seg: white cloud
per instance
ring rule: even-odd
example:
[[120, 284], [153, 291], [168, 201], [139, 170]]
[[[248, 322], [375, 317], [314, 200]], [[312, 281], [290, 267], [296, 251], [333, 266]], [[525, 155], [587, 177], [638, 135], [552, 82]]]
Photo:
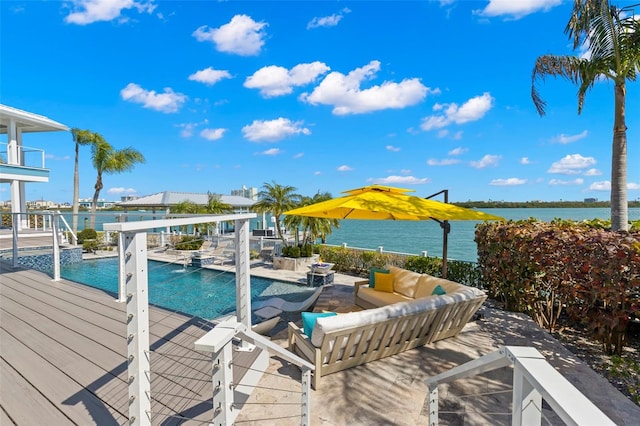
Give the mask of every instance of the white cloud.
[[407, 175], [411, 173], [411, 170], [409, 169], [401, 169], [400, 172], [402, 174]]
[[[602, 181], [598, 182], [595, 182], [590, 185], [588, 189], [590, 190], [599, 191], [610, 191], [611, 189], [611, 185], [610, 181]], [[640, 184], [632, 182], [628, 182], [627, 185], [627, 189], [630, 190], [636, 190], [640, 189]]]
[[[45, 158], [50, 160], [57, 161], [66, 161], [71, 159], [71, 156], [67, 155], [60, 157], [56, 156], [53, 154], [45, 154]], [[0, 158], [2, 158], [1, 155]]]
[[401, 149], [399, 147], [391, 146], [393, 145], [388, 145], [384, 148], [387, 150], [393, 152], [399, 152]]
[[583, 173], [586, 176], [598, 176], [602, 175], [602, 172], [600, 170], [593, 168], [592, 168]]
[[577, 185], [581, 185], [584, 183], [584, 179], [580, 178], [576, 178], [576, 179], [568, 181], [557, 179], [552, 179], [549, 181], [549, 185], [558, 186]]
[[469, 150], [466, 148], [462, 147], [458, 147], [448, 152], [448, 155], [452, 156], [456, 156], [461, 155], [467, 152]]
[[352, 170], [354, 169], [347, 165], [342, 165], [337, 168], [337, 171], [343, 172], [354, 171]]
[[281, 154], [282, 152], [280, 149], [276, 148], [270, 148], [272, 149], [268, 149], [260, 153], [260, 155], [271, 156], [273, 156]]
[[428, 159], [427, 161], [427, 165], [432, 166], [444, 166], [456, 164], [460, 162], [460, 161], [461, 160], [448, 158], [449, 159], [436, 160], [438, 159]]
[[134, 83], [129, 83], [120, 93], [123, 100], [132, 102], [142, 104], [144, 108], [147, 108], [167, 113], [173, 113], [178, 111], [189, 97], [181, 93], [176, 93], [170, 88], [165, 88], [163, 93], [158, 93], [152, 90], [147, 90]]
[[516, 20], [533, 13], [541, 11], [545, 12], [556, 6], [561, 4], [563, 0], [490, 0], [488, 5], [482, 10], [474, 10], [473, 13], [483, 17], [487, 17], [506, 16]]
[[499, 161], [502, 157], [498, 155], [492, 155], [488, 154], [481, 158], [482, 159], [478, 161], [471, 161], [470, 164], [472, 167], [480, 169], [485, 168], [490, 166], [494, 167], [498, 165]]
[[599, 191], [610, 191], [611, 189], [611, 185], [610, 181], [602, 181], [598, 182], [594, 182], [590, 185], [588, 189], [590, 190]]
[[510, 178], [506, 179], [495, 179], [490, 182], [490, 185], [495, 186], [516, 186], [525, 184], [527, 181], [526, 179], [514, 178]]
[[135, 9], [140, 13], [152, 13], [156, 6], [152, 0], [146, 1], [122, 0], [73, 0], [69, 3], [72, 7], [72, 12], [64, 18], [65, 22], [73, 24], [84, 25], [100, 21], [109, 21], [117, 19], [121, 22], [129, 21], [127, 17], [122, 16], [122, 10]]
[[339, 13], [324, 17], [314, 17], [307, 25], [307, 29], [311, 29], [321, 27], [332, 27], [337, 25], [343, 19], [344, 15], [351, 12], [349, 8], [343, 8]]
[[209, 41], [214, 43], [218, 51], [246, 56], [258, 55], [264, 43], [265, 34], [264, 27], [268, 25], [263, 22], [256, 22], [250, 17], [246, 15], [235, 15], [229, 23], [225, 24], [218, 28], [210, 28], [205, 25], [200, 27], [194, 31], [193, 36], [199, 41]]
[[294, 155], [293, 158], [295, 159], [302, 158], [304, 155], [304, 153], [298, 153]]
[[435, 104], [433, 110], [437, 112], [442, 111], [443, 115], [434, 115], [426, 117], [422, 119], [421, 128], [426, 131], [436, 129], [440, 129], [454, 123], [461, 124], [481, 119], [492, 107], [495, 99], [486, 91], [483, 95], [472, 98], [467, 101], [460, 107], [455, 103], [445, 104]]
[[585, 138], [588, 134], [588, 130], [584, 130], [584, 131], [578, 134], [574, 135], [569, 135], [561, 134], [552, 138], [551, 141], [555, 143], [566, 144], [572, 143]]
[[279, 66], [267, 66], [260, 69], [250, 76], [245, 80], [244, 87], [255, 89], [259, 89], [262, 96], [267, 97], [279, 96], [289, 94], [292, 92], [294, 86], [302, 86], [310, 83], [316, 80], [318, 76], [324, 74], [330, 70], [327, 65], [318, 61], [297, 65], [290, 70]]
[[520, 161], [520, 164], [525, 165], [531, 164], [531, 162], [529, 158], [527, 157], [522, 157]]
[[439, 93], [439, 89], [431, 89], [425, 86], [416, 78], [403, 80], [399, 83], [385, 81], [381, 84], [364, 89], [360, 87], [364, 81], [373, 79], [380, 68], [380, 62], [375, 60], [363, 67], [355, 69], [347, 75], [334, 71], [327, 75], [311, 94], [305, 93], [300, 96], [300, 100], [307, 102], [313, 105], [321, 104], [326, 105], [333, 105], [333, 114], [337, 115], [358, 114], [387, 109], [400, 109], [416, 104], [424, 99], [428, 93]]
[[198, 125], [198, 123], [182, 123], [175, 126], [181, 128], [180, 135], [181, 137], [186, 138], [193, 136], [194, 132], [194, 131]]
[[254, 120], [252, 124], [244, 126], [242, 130], [245, 138], [253, 142], [258, 142], [267, 141], [274, 142], [290, 136], [299, 134], [310, 135], [311, 131], [307, 128], [302, 127], [302, 122], [292, 122], [291, 120], [280, 117], [280, 118], [268, 121], [266, 120]]
[[208, 68], [198, 71], [188, 77], [189, 80], [198, 82], [203, 83], [209, 86], [213, 85], [219, 81], [226, 78], [232, 78], [231, 74], [225, 70], [216, 70], [209, 66]]
[[429, 183], [431, 180], [428, 178], [418, 178], [411, 176], [390, 176], [383, 178], [372, 178], [367, 180], [373, 183], [378, 184], [389, 185], [387, 184], [396, 185], [417, 185]]
[[137, 193], [137, 190], [130, 188], [119, 187], [115, 187], [107, 190], [107, 193], [112, 194], [130, 194]]
[[547, 173], [564, 174], [578, 174], [584, 169], [597, 163], [593, 157], [584, 157], [579, 154], [572, 154], [564, 157], [560, 160], [553, 163]]
[[221, 128], [215, 128], [217, 129], [210, 128], [206, 128], [208, 129], [204, 129], [200, 132], [200, 136], [206, 139], [211, 141], [218, 140], [222, 138], [227, 129]]
[[313, 173], [315, 176], [319, 176], [322, 175], [322, 172], [318, 171], [316, 171]]

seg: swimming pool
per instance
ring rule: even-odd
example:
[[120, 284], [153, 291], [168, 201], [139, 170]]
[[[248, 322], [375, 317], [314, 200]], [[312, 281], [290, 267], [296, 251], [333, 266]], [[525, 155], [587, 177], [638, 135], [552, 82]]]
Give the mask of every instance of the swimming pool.
[[[190, 315], [211, 319], [230, 313], [236, 309], [235, 301], [236, 297], [235, 274], [231, 273], [167, 263], [148, 260], [149, 303]], [[117, 296], [118, 288], [118, 259], [114, 257], [94, 260], [85, 260], [81, 262], [61, 267], [61, 274], [63, 278], [107, 291]], [[251, 276], [251, 298], [253, 302], [275, 296], [292, 301], [305, 300], [315, 290], [306, 286]]]

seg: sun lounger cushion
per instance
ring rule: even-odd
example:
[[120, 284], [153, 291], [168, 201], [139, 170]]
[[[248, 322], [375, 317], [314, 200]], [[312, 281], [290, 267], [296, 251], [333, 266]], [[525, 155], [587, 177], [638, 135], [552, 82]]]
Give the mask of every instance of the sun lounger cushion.
[[391, 272], [387, 269], [375, 268], [371, 268], [370, 270], [369, 283], [369, 287], [374, 288], [375, 284], [375, 274], [376, 272], [381, 273], [385, 273], [387, 274]]
[[334, 316], [338, 314], [334, 312], [317, 312], [319, 313], [311, 312], [301, 312], [303, 329], [305, 335], [310, 336], [318, 318], [323, 317]]

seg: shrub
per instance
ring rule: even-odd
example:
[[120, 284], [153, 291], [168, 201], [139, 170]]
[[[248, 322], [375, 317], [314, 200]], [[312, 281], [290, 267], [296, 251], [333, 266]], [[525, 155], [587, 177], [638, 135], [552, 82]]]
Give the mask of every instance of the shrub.
[[199, 250], [202, 245], [202, 238], [195, 236], [182, 236], [179, 242], [174, 245], [177, 250]]
[[93, 239], [85, 239], [82, 243], [83, 250], [87, 252], [95, 253], [98, 249], [99, 245], [97, 241]]
[[91, 228], [87, 228], [80, 231], [79, 231], [77, 235], [79, 245], [80, 244], [84, 244], [82, 243], [86, 240], [96, 240], [98, 235], [96, 230]]
[[541, 326], [553, 331], [564, 307], [572, 318], [588, 327], [602, 343], [605, 352], [620, 354], [625, 343], [627, 326], [632, 317], [637, 317], [640, 310], [640, 232], [614, 232], [602, 228], [601, 221], [581, 222], [555, 220], [550, 223], [540, 222], [531, 219], [526, 221], [481, 224], [476, 227], [476, 238], [482, 280], [486, 284], [491, 296], [503, 300], [507, 309], [526, 312]]

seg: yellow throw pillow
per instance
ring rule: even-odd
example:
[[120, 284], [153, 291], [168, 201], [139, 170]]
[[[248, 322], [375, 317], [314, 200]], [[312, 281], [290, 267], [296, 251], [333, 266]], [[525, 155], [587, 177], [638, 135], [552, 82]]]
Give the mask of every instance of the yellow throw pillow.
[[375, 284], [374, 291], [380, 291], [384, 292], [393, 293], [394, 277], [391, 273], [385, 273], [375, 272]]

